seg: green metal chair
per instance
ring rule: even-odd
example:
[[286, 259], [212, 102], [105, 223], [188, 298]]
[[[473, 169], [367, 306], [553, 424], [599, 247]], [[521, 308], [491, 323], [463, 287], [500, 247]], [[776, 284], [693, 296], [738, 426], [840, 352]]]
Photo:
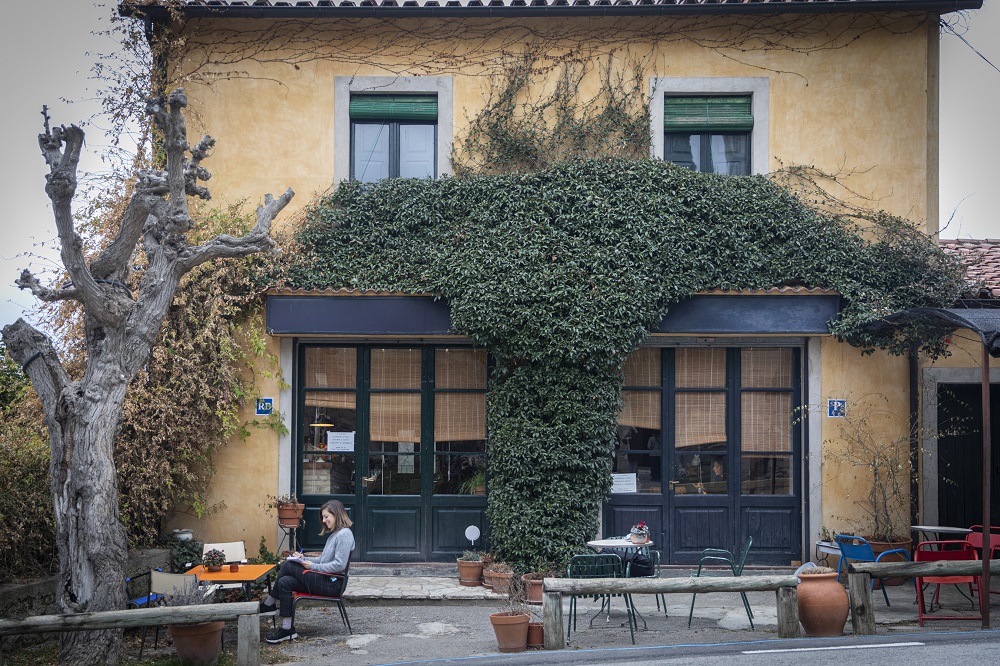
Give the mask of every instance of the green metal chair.
[[[647, 555], [652, 561], [654, 573], [650, 575], [635, 576], [631, 571], [631, 562], [626, 563], [625, 577], [632, 577], [660, 578], [661, 553], [657, 550], [647, 550]], [[667, 608], [665, 594], [662, 593], [654, 595], [658, 612], [661, 608], [661, 599], [662, 601], [662, 607], [665, 617], [667, 616]]]
[[[741, 576], [742, 572], [752, 545], [753, 536], [749, 537], [740, 557], [736, 558], [731, 551], [711, 548], [704, 550], [700, 558], [697, 572], [691, 575], [692, 577], [711, 576]], [[745, 592], [739, 592], [750, 623], [751, 629], [753, 629], [753, 614]], [[704, 564], [726, 564], [729, 568], [729, 572], [721, 572], [703, 571]], [[688, 626], [690, 629], [697, 593], [693, 593], [689, 615]]]
[[[624, 573], [620, 556], [616, 554], [585, 554], [573, 556], [568, 566], [567, 573], [567, 578], [618, 578], [623, 577]], [[630, 595], [622, 595], [625, 601], [627, 618], [631, 639], [634, 645], [635, 641], [633, 608]], [[576, 599], [578, 595], [570, 595], [570, 602], [569, 617], [566, 636], [568, 641], [571, 634], [571, 630], [576, 628]], [[612, 595], [594, 595], [594, 599], [600, 596], [602, 604], [598, 615], [606, 609], [609, 614]]]

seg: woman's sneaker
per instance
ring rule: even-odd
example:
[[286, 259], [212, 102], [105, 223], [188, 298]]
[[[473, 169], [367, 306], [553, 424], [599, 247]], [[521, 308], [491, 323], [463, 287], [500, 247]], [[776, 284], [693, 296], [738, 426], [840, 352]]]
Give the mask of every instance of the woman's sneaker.
[[269, 643], [274, 644], [295, 639], [297, 639], [298, 635], [293, 628], [289, 629], [278, 628], [266, 637], [266, 642]]

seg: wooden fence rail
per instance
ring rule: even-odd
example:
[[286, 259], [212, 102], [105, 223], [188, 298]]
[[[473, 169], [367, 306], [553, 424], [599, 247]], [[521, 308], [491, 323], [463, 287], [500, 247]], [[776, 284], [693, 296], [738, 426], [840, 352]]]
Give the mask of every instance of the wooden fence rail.
[[126, 610], [29, 617], [21, 620], [0, 619], [0, 637], [21, 634], [116, 629], [160, 625], [183, 624], [236, 619], [238, 623], [237, 652], [237, 666], [259, 666], [260, 639], [258, 602], [238, 602], [187, 606], [167, 606]]
[[[968, 575], [974, 576], [982, 574], [984, 563], [980, 560], [943, 560], [924, 562], [857, 562], [848, 564], [848, 584], [851, 603], [851, 618], [854, 635], [872, 635], [876, 633], [874, 612], [871, 593], [871, 577], [961, 576]], [[992, 559], [989, 566], [991, 575], [1000, 575], [1000, 560]]]
[[544, 648], [551, 650], [565, 648], [565, 633], [562, 597], [568, 595], [636, 594], [730, 592], [776, 591], [779, 636], [785, 638], [799, 636], [799, 625], [797, 607], [797, 592], [798, 578], [793, 575], [773, 576], [705, 577], [675, 578], [545, 578], [543, 582], [543, 600]]

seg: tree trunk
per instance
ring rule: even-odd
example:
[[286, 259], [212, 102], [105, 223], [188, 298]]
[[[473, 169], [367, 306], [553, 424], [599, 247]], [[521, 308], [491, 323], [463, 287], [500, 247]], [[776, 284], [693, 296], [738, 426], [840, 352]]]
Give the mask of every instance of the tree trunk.
[[[61, 431], [52, 432], [51, 486], [56, 509], [57, 524], [56, 535], [60, 566], [56, 603], [60, 613], [120, 610], [125, 606], [124, 580], [123, 575], [127, 553], [127, 536], [119, 519], [116, 469], [113, 458], [113, 446], [125, 393], [123, 382], [118, 381], [116, 386], [101, 385], [102, 391], [88, 391], [75, 384], [68, 386], [61, 402]], [[118, 664], [122, 649], [122, 630], [107, 630], [96, 632], [68, 632], [61, 634], [60, 662], [64, 664]]]

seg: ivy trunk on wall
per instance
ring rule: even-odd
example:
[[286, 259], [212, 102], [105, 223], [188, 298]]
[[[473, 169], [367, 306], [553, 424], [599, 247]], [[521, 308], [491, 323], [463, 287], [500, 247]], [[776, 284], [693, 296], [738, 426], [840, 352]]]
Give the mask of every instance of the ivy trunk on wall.
[[371, 184], [348, 183], [314, 205], [298, 239], [302, 248], [288, 255], [281, 278], [288, 286], [307, 288], [346, 287], [431, 294], [448, 300], [454, 330], [489, 350], [497, 361], [487, 397], [491, 482], [488, 506], [496, 552], [523, 570], [549, 558], [564, 559], [596, 531], [598, 510], [607, 492], [624, 361], [675, 302], [712, 287], [738, 290], [797, 285], [837, 290], [844, 300], [838, 320], [830, 322], [831, 333], [868, 351], [880, 347], [902, 354], [914, 343], [933, 356], [943, 353], [944, 329], [921, 325], [880, 334], [865, 329], [868, 321], [914, 304], [951, 304], [964, 288], [962, 268], [909, 222], [883, 213], [833, 215], [810, 208], [788, 189], [762, 176], [735, 177], [696, 173], [659, 160], [572, 160], [538, 172], [432, 180], [397, 179]]
[[[82, 240], [76, 231], [71, 205], [77, 182], [76, 172], [85, 134], [77, 126], [49, 128], [47, 115], [45, 133], [38, 138], [50, 172], [46, 191], [52, 203], [64, 266], [71, 281], [56, 288], [45, 287], [28, 270], [23, 272], [17, 284], [45, 302], [78, 301], [83, 309], [87, 358], [82, 378], [75, 380], [68, 374], [48, 337], [20, 318], [2, 331], [12, 359], [22, 364], [42, 402], [51, 445], [50, 481], [55, 509], [59, 572], [56, 601], [60, 613], [118, 610], [124, 607], [124, 569], [127, 541], [119, 516], [116, 470], [112, 453], [128, 384], [144, 364], [182, 276], [202, 264], [219, 258], [240, 257], [274, 248], [269, 224], [294, 196], [290, 189], [277, 199], [267, 196], [252, 231], [239, 239], [223, 234], [202, 245], [190, 245], [184, 238], [195, 224], [188, 211], [187, 195], [209, 199], [208, 190], [196, 184], [210, 176], [201, 164], [215, 141], [206, 135], [195, 147], [188, 146], [182, 110], [187, 102], [182, 89], [150, 100], [146, 109], [162, 133], [167, 169], [142, 173], [114, 240], [95, 256], [85, 257]], [[66, 633], [61, 636], [60, 662], [74, 665], [119, 663], [122, 646], [122, 630]], [[135, 273], [139, 248], [144, 251], [147, 268], [141, 275]]]

